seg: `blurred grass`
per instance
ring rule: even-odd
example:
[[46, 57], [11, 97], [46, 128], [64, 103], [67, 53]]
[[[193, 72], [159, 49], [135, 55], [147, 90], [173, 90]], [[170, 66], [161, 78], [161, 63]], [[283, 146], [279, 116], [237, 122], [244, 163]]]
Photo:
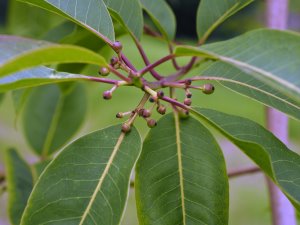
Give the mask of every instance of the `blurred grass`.
[[[230, 192], [231, 196], [230, 207], [230, 225], [270, 225], [270, 213], [268, 205], [268, 197], [265, 185], [265, 180], [263, 176], [258, 174], [235, 179], [230, 182]], [[86, 122], [82, 129], [76, 137], [80, 136], [88, 132], [121, 122], [114, 117], [117, 112], [123, 112], [131, 110], [135, 107], [142, 96], [142, 92], [135, 88], [127, 88], [123, 87], [116, 91], [111, 101], [104, 101], [102, 98], [102, 92], [110, 88], [109, 85], [86, 83], [89, 99], [89, 108]], [[216, 85], [216, 92], [212, 95], [208, 96], [196, 91], [193, 92], [193, 105], [196, 106], [211, 108], [232, 114], [239, 115], [249, 118], [263, 124], [265, 120], [264, 111], [264, 106], [254, 101], [230, 91], [217, 84]], [[23, 138], [21, 133], [22, 129], [19, 123], [17, 131], [14, 126], [15, 118], [11, 97], [8, 93], [0, 107], [0, 165], [3, 164], [3, 152], [9, 147], [15, 147], [31, 162], [36, 160]], [[219, 141], [225, 149], [225, 155], [229, 169], [252, 164], [244, 155], [222, 139]], [[144, 37], [142, 41], [146, 51], [149, 57], [152, 62], [157, 59], [168, 54], [166, 45], [162, 42], [156, 39]], [[143, 63], [129, 37], [125, 36], [120, 39], [125, 47], [124, 52], [138, 68], [142, 68]], [[122, 225], [136, 225], [137, 223], [134, 200], [134, 191], [131, 190], [127, 209]], [[299, 146], [300, 126], [299, 122], [292, 120], [290, 122], [291, 140]], [[144, 120], [138, 118], [136, 125], [144, 137], [148, 130]], [[169, 63], [157, 69], [161, 74], [168, 75], [172, 70], [171, 64]], [[94, 67], [90, 67], [86, 72], [96, 74], [98, 68]], [[179, 99], [183, 99], [184, 92], [179, 90], [177, 94]], [[2, 202], [0, 211], [4, 211], [5, 207]], [[0, 212], [0, 218], [4, 217], [4, 214]], [[181, 63], [188, 59], [180, 59]], [[160, 118], [156, 113], [154, 118]]]

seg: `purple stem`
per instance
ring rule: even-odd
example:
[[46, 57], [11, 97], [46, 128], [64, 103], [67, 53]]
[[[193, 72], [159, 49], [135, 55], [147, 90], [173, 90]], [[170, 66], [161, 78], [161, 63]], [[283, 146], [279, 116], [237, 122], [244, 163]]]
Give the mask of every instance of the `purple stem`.
[[[136, 45], [141, 55], [146, 66], [147, 66], [151, 63], [150, 62], [143, 48], [137, 39], [134, 39]], [[150, 72], [155, 79], [157, 80], [161, 80], [163, 77], [159, 75], [156, 71], [152, 70], [150, 70]]]
[[169, 54], [171, 55], [168, 55], [151, 64], [148, 65], [141, 70], [139, 72], [140, 75], [144, 75], [146, 73], [150, 71], [156, 67], [167, 61], [172, 60], [170, 59], [174, 59], [175, 56], [173, 54]]
[[102, 83], [113, 84], [115, 85], [119, 83], [121, 81], [104, 78], [92, 77], [87, 77], [86, 79], [88, 80]]
[[121, 52], [121, 57], [123, 61], [129, 68], [135, 72], [137, 72], [137, 70], [126, 56], [122, 53]]
[[126, 77], [117, 70], [115, 69], [110, 65], [109, 66], [110, 71], [120, 78], [121, 79], [129, 83], [131, 82], [131, 78], [130, 80], [128, 77]]
[[187, 110], [189, 109], [189, 107], [180, 102], [179, 102], [176, 100], [172, 98], [165, 96], [161, 98], [163, 100], [167, 102], [168, 102], [174, 106], [174, 105], [184, 109]]

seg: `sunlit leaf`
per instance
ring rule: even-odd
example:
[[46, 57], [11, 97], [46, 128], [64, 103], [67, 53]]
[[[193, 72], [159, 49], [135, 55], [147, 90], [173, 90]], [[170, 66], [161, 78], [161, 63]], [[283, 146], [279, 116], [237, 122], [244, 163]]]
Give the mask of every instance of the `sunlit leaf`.
[[41, 65], [45, 65], [55, 63], [85, 63], [106, 66], [107, 64], [104, 58], [96, 53], [84, 48], [79, 47], [70, 45], [64, 45], [52, 44], [47, 42], [34, 40], [12, 36], [0, 36], [0, 77], [13, 73], [26, 69], [37, 66]]

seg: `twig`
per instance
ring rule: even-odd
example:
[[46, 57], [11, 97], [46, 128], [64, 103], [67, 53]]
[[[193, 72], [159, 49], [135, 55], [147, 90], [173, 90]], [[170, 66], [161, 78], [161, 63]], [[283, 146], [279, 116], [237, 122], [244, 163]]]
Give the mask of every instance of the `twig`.
[[233, 170], [228, 172], [228, 176], [229, 178], [233, 178], [237, 177], [251, 174], [261, 172], [260, 168], [256, 167], [251, 167], [249, 168], [240, 168], [242, 169]]

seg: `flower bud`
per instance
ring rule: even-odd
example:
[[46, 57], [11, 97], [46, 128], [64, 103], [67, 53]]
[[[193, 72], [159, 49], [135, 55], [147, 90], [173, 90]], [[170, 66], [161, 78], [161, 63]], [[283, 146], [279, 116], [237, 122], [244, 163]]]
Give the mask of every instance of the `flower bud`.
[[214, 92], [215, 88], [212, 84], [205, 84], [204, 83], [202, 92], [205, 94], [212, 94]]
[[122, 132], [127, 133], [129, 133], [131, 131], [131, 127], [127, 124], [126, 123], [122, 124]]
[[190, 106], [192, 104], [192, 100], [190, 98], [186, 98], [184, 101], [184, 104], [188, 106]]
[[159, 105], [157, 108], [157, 112], [162, 115], [164, 115], [166, 112], [166, 107], [163, 105]]
[[158, 91], [157, 94], [158, 99], [159, 98], [163, 98], [164, 96], [164, 92], [162, 91]]
[[107, 91], [103, 92], [103, 98], [106, 100], [108, 100], [112, 98], [112, 94], [111, 91]]
[[121, 42], [117, 41], [115, 43], [114, 41], [112, 48], [113, 46], [113, 48], [117, 53], [121, 52], [123, 47]]
[[151, 116], [151, 112], [149, 110], [145, 109], [144, 108], [142, 116], [145, 118], [149, 118]]
[[99, 71], [99, 74], [103, 76], [105, 76], [109, 75], [110, 71], [107, 67], [101, 67]]
[[115, 56], [111, 58], [110, 62], [112, 66], [114, 66], [119, 63], [119, 61], [118, 57]]
[[153, 127], [157, 126], [157, 124], [156, 120], [152, 119], [149, 119], [147, 122], [148, 127], [151, 128], [155, 128]]
[[123, 118], [123, 113], [120, 112], [116, 114], [116, 118]]

